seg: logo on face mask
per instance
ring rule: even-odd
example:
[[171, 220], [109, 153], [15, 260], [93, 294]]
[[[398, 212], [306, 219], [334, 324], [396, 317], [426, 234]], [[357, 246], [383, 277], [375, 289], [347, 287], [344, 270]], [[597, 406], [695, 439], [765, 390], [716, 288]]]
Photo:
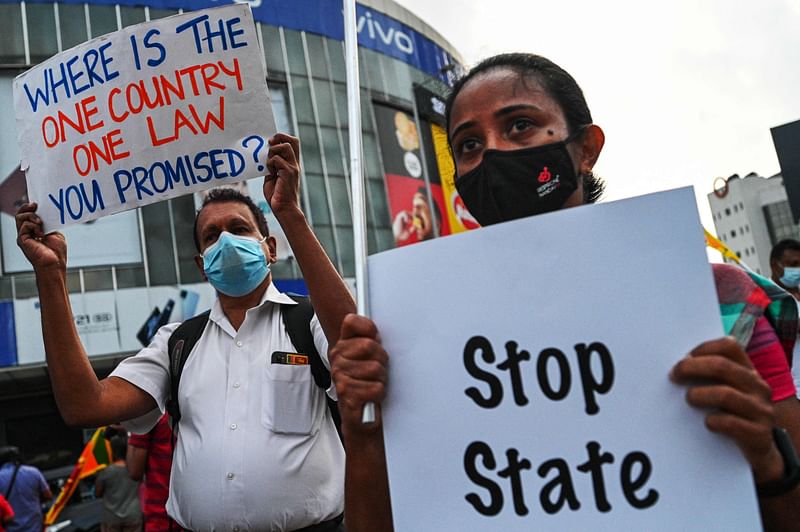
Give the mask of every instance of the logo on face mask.
[[539, 173], [538, 180], [540, 183], [547, 183], [551, 178], [551, 174], [546, 165], [540, 174]]

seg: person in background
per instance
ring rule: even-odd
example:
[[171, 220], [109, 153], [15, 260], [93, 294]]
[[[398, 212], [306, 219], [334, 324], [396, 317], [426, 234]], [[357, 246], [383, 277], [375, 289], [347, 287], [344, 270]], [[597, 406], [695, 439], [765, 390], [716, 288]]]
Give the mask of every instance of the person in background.
[[118, 434], [109, 438], [112, 452], [112, 463], [98, 473], [95, 482], [95, 494], [97, 498], [102, 498], [104, 511], [101, 523], [101, 532], [139, 532], [142, 528], [142, 514], [138, 495], [139, 483], [130, 478], [126, 469], [125, 460], [127, 445], [124, 435]]
[[12, 508], [4, 496], [0, 493], [0, 532], [5, 532], [8, 525], [13, 521], [14, 517], [14, 513]]
[[[528, 54], [503, 54], [484, 60], [454, 85], [446, 107], [447, 132], [456, 167], [456, 187], [467, 208], [482, 226], [596, 202], [603, 192], [603, 182], [591, 172], [606, 140], [602, 129], [594, 124], [580, 87], [568, 73], [544, 57]], [[800, 490], [792, 457], [782, 453], [789, 436], [777, 426], [788, 429], [797, 449], [800, 438], [800, 412], [782, 345], [763, 312], [769, 297], [744, 273], [722, 264], [714, 270], [731, 274], [725, 296], [738, 309], [751, 295], [759, 302], [753, 312], [737, 312], [729, 319], [737, 328], [735, 337], [715, 338], [699, 345], [673, 367], [670, 379], [688, 386], [687, 402], [710, 412], [704, 417], [707, 429], [733, 439], [750, 464], [759, 495], [759, 503], [765, 529], [778, 531], [795, 530], [800, 520]], [[381, 346], [378, 328], [367, 317], [351, 315], [344, 320], [340, 338], [331, 355], [348, 457], [346, 467], [347, 532], [385, 532], [393, 529], [379, 404], [376, 409], [376, 424], [361, 424], [361, 411], [364, 403], [382, 401], [389, 378], [389, 356]], [[785, 320], [788, 329], [796, 335], [797, 313]]]
[[[789, 293], [796, 301], [800, 310], [800, 241], [792, 239], [785, 239], [778, 242], [772, 249], [770, 255], [771, 279]], [[800, 341], [796, 341], [791, 363], [792, 373], [797, 391], [800, 398]]]
[[43, 524], [42, 504], [52, 498], [52, 493], [41, 472], [35, 467], [22, 464], [21, 454], [18, 448], [13, 446], [0, 447], [0, 494], [3, 494], [15, 512], [15, 518], [7, 527], [8, 532], [41, 532]]
[[136, 481], [142, 481], [140, 492], [140, 499], [143, 515], [144, 532], [176, 532], [180, 530], [180, 526], [167, 516], [166, 503], [168, 498], [170, 474], [172, 459], [172, 431], [169, 425], [169, 416], [164, 414], [153, 429], [145, 434], [131, 434], [128, 439], [126, 464], [130, 477]]

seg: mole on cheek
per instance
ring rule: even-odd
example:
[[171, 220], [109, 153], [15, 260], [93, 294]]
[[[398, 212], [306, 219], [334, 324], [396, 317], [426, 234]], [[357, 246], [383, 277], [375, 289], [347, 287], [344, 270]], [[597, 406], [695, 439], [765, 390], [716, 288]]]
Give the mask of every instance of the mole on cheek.
[[554, 131], [550, 129], [549, 130], [548, 128], [547, 133], [549, 136], [553, 136], [554, 135]]

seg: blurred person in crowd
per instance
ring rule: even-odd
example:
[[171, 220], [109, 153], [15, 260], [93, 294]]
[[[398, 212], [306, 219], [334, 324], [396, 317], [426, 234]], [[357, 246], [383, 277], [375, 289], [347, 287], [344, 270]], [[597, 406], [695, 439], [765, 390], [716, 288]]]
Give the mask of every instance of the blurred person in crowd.
[[[604, 132], [594, 124], [580, 87], [569, 74], [546, 58], [530, 54], [504, 54], [484, 60], [454, 85], [446, 107], [447, 132], [456, 166], [456, 187], [467, 208], [482, 226], [595, 202], [602, 194], [604, 183], [591, 172], [604, 145]], [[783, 347], [793, 343], [797, 328], [797, 314], [771, 317], [764, 311], [769, 297], [746, 273], [731, 266], [719, 265], [714, 268], [721, 303], [741, 303], [751, 298], [759, 303], [732, 317], [741, 335], [710, 340], [698, 346], [672, 368], [671, 379], [689, 386], [687, 401], [693, 406], [709, 409], [705, 418], [707, 429], [730, 437], [739, 447], [751, 466], [758, 491], [763, 522], [767, 530], [791, 530], [800, 522], [800, 490], [790, 456], [785, 459], [774, 437], [786, 442], [786, 432], [772, 430], [775, 426], [788, 428], [796, 448], [800, 442], [799, 407]], [[381, 346], [377, 326], [366, 317], [351, 315], [345, 319], [340, 337], [331, 355], [348, 457], [346, 468], [346, 497], [348, 532], [393, 530], [379, 404], [376, 424], [361, 424], [361, 409], [366, 402], [381, 402], [389, 379], [389, 356]], [[773, 328], [770, 318], [785, 327]]]
[[14, 517], [14, 513], [12, 508], [4, 496], [0, 493], [0, 532], [5, 532], [8, 525], [13, 521]]
[[22, 464], [22, 457], [18, 448], [13, 446], [0, 447], [0, 494], [3, 494], [13, 509], [15, 515], [14, 519], [7, 527], [8, 532], [41, 532], [43, 525], [43, 519], [42, 504], [52, 498], [52, 493], [42, 473], [35, 467]]
[[126, 462], [129, 475], [133, 480], [141, 481], [140, 498], [143, 514], [144, 532], [175, 532], [181, 529], [167, 514], [166, 507], [169, 491], [169, 483], [173, 449], [172, 442], [173, 434], [169, 424], [169, 416], [164, 414], [153, 429], [145, 434], [131, 434], [128, 439]]
[[112, 463], [98, 473], [95, 482], [95, 495], [103, 500], [103, 515], [101, 523], [101, 532], [139, 532], [142, 528], [142, 515], [138, 492], [140, 483], [130, 478], [126, 467], [125, 460], [127, 445], [125, 437], [119, 433], [109, 438], [112, 452]]
[[[335, 399], [334, 387], [317, 385], [307, 357], [272, 357], [276, 353], [297, 353], [283, 320], [284, 308], [300, 308], [300, 303], [277, 290], [269, 268], [277, 259], [275, 238], [270, 236], [263, 212], [247, 196], [226, 187], [210, 192], [195, 219], [194, 239], [198, 254], [194, 259], [203, 277], [216, 289], [217, 297], [182, 373], [177, 393], [181, 417], [177, 426], [167, 511], [184, 529], [301, 530], [324, 532], [339, 530], [343, 511], [344, 451], [325, 398]], [[168, 324], [160, 329], [149, 346], [121, 363], [107, 379], [97, 380], [74, 325], [66, 287], [67, 250], [64, 235], [56, 232], [45, 234], [34, 204], [26, 204], [17, 212], [18, 244], [33, 266], [39, 291], [46, 358], [57, 404], [66, 422], [74, 426], [97, 426], [123, 419], [132, 432], [145, 433], [151, 430], [165, 410], [171, 389], [168, 340], [180, 324]], [[328, 346], [336, 343], [344, 316], [356, 308], [352, 296], [308, 224], [299, 204], [300, 147], [298, 138], [278, 133], [270, 139], [263, 193], [286, 236], [306, 282], [313, 311], [304, 332], [318, 353], [327, 374]]]
[[[790, 293], [797, 302], [800, 310], [800, 241], [792, 239], [785, 239], [778, 242], [772, 249], [770, 255], [771, 278], [777, 284]], [[795, 345], [791, 363], [793, 378], [800, 398], [800, 340]]]

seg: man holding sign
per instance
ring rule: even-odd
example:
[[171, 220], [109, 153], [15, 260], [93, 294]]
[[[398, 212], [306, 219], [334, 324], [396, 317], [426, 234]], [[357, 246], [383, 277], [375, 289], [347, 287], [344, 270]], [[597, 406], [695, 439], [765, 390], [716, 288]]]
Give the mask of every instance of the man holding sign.
[[[343, 482], [344, 452], [326, 404], [325, 391], [315, 384], [307, 356], [299, 354], [282, 321], [282, 307], [296, 304], [273, 286], [268, 266], [276, 260], [274, 240], [268, 234], [262, 212], [245, 197], [227, 188], [211, 192], [196, 218], [197, 265], [219, 294], [204, 330], [184, 368], [178, 392], [182, 415], [178, 429], [167, 511], [181, 526], [193, 530], [285, 530], [334, 531], [340, 525], [343, 508]], [[66, 286], [67, 246], [61, 233], [44, 233], [34, 204], [24, 205], [17, 214], [18, 244], [34, 268], [39, 290], [46, 357], [56, 399], [66, 423], [76, 426], [98, 426], [129, 419], [135, 432], [146, 432], [157, 422], [170, 394], [170, 359], [166, 343], [178, 324], [162, 326], [150, 346], [125, 361], [107, 379], [97, 380], [75, 329]], [[342, 319], [355, 308], [351, 295], [309, 227], [299, 205], [299, 140], [279, 133], [270, 138], [264, 194], [287, 237], [303, 273], [317, 314], [310, 322], [310, 333], [323, 362], [327, 366], [327, 346], [337, 341]]]

